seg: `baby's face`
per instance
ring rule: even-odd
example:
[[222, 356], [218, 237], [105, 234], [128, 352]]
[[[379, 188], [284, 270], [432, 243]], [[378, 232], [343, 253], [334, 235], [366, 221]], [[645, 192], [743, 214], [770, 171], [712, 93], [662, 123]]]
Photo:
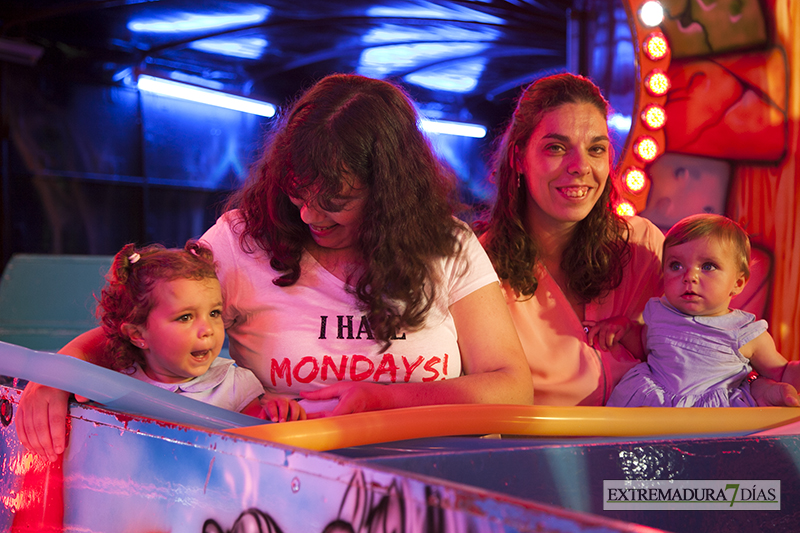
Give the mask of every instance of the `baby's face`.
[[744, 274], [737, 265], [733, 245], [715, 238], [706, 237], [670, 247], [665, 250], [664, 265], [664, 282], [665, 296], [671, 305], [683, 313], [694, 316], [717, 316], [727, 314], [732, 297], [740, 292], [746, 283]]
[[224, 327], [222, 317], [222, 297], [219, 281], [212, 278], [197, 280], [181, 278], [157, 283], [153, 290], [155, 305], [151, 310], [144, 327], [140, 328], [142, 340], [146, 343], [143, 351], [146, 362], [146, 372], [151, 379], [167, 383], [183, 382], [204, 374], [221, 351], [224, 339]]

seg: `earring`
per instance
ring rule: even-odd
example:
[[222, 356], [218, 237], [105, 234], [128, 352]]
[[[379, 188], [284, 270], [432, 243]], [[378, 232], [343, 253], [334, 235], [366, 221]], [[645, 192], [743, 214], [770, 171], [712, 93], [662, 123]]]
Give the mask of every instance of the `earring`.
[[519, 189], [521, 186], [521, 182], [523, 175], [522, 173], [518, 173], [517, 176], [517, 188]]

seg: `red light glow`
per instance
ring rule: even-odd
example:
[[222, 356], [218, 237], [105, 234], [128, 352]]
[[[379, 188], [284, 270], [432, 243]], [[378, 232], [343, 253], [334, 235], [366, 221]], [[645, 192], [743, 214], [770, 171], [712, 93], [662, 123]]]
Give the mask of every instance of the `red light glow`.
[[641, 168], [631, 167], [626, 172], [623, 179], [624, 184], [631, 192], [636, 193], [642, 191], [646, 183], [646, 174]]
[[653, 161], [658, 156], [659, 148], [655, 139], [649, 136], [645, 136], [639, 138], [634, 146], [634, 153], [642, 160], [648, 162]]
[[650, 94], [654, 96], [663, 96], [669, 91], [671, 84], [669, 79], [665, 73], [659, 69], [655, 69], [645, 78], [645, 86]]
[[660, 32], [655, 32], [647, 37], [643, 44], [643, 49], [646, 56], [653, 61], [657, 61], [665, 57], [669, 51], [668, 43], [664, 35]]
[[656, 130], [661, 128], [665, 125], [666, 119], [666, 114], [665, 110], [662, 106], [655, 104], [650, 104], [642, 111], [641, 117], [646, 127], [652, 130]]

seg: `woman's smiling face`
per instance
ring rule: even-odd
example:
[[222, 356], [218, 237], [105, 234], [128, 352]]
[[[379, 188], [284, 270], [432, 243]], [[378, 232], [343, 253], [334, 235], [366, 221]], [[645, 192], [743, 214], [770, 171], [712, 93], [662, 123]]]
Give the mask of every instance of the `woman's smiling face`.
[[523, 173], [528, 195], [526, 216], [533, 228], [561, 228], [574, 225], [588, 215], [602, 194], [610, 173], [610, 143], [606, 119], [598, 108], [588, 103], [566, 103], [545, 113], [531, 135], [523, 152], [517, 151], [514, 168]]
[[352, 249], [357, 243], [358, 233], [363, 217], [363, 210], [367, 200], [367, 190], [364, 186], [358, 188], [345, 182], [343, 188], [336, 197], [321, 204], [317, 197], [310, 195], [306, 198], [290, 197], [290, 201], [299, 209], [301, 220], [308, 225], [313, 241], [320, 247], [331, 250], [343, 250]]

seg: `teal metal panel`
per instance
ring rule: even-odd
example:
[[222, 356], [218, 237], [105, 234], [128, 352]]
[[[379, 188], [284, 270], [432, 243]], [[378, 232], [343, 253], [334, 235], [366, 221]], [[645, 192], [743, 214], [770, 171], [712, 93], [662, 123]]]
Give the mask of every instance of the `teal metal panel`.
[[12, 257], [5, 269], [0, 282], [0, 340], [37, 350], [56, 351], [76, 336], [96, 326], [97, 322], [94, 315], [96, 304], [95, 295], [99, 296], [105, 281], [104, 277], [110, 267], [113, 257], [106, 256], [16, 254]]

